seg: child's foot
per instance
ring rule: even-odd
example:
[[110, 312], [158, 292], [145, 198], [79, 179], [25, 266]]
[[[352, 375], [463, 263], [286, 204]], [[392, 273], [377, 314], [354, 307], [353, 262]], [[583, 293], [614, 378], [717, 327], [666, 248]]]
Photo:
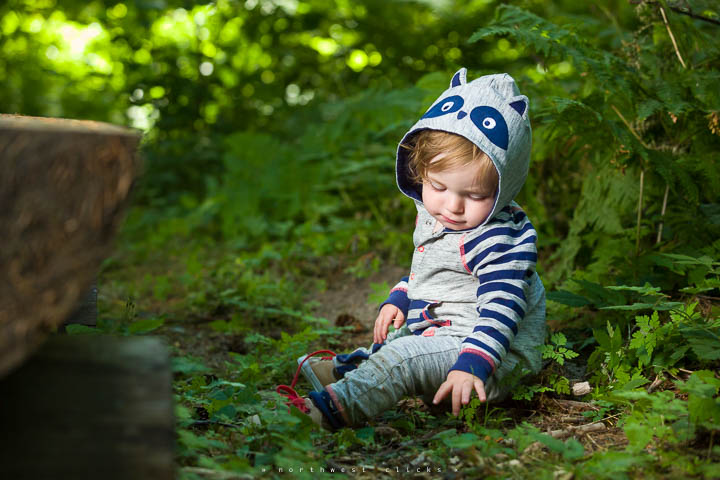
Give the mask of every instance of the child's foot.
[[314, 403], [310, 397], [300, 397], [292, 387], [285, 385], [281, 385], [276, 388], [276, 392], [286, 397], [288, 400], [285, 404], [290, 408], [295, 407], [302, 412], [308, 415], [313, 422], [318, 425], [327, 430], [332, 430], [332, 427], [325, 417], [320, 409], [316, 407]]
[[284, 396], [289, 400], [286, 403], [290, 408], [295, 407], [309, 416], [312, 421], [326, 430], [333, 431], [343, 427], [344, 422], [327, 392], [311, 392], [309, 397], [304, 398], [299, 396], [292, 386], [281, 385], [276, 388], [276, 392]]
[[[336, 371], [332, 358], [337, 354], [328, 350], [321, 350], [299, 357], [297, 360], [298, 365], [306, 379], [310, 382], [315, 390], [319, 391], [323, 390], [328, 385], [336, 382], [341, 378]], [[330, 355], [319, 358], [314, 356], [322, 353], [326, 353]]]

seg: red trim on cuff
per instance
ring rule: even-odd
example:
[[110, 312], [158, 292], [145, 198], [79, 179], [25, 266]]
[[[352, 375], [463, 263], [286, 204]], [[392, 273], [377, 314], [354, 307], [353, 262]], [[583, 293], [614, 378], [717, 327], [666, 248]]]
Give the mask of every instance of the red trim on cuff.
[[489, 355], [484, 352], [480, 350], [469, 348], [465, 348], [461, 350], [460, 354], [466, 353], [476, 355], [481, 357], [489, 363], [491, 367], [493, 372], [494, 372], [496, 368], [494, 360]]

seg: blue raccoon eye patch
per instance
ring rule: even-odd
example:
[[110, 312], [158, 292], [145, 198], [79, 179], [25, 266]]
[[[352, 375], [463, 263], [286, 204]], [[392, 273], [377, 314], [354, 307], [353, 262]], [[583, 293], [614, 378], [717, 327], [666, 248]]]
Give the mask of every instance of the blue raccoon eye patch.
[[470, 114], [470, 118], [477, 128], [480, 129], [491, 142], [500, 148], [507, 150], [509, 140], [507, 123], [500, 112], [493, 107], [485, 106], [481, 106], [473, 109]]
[[458, 95], [454, 95], [444, 98], [438, 102], [420, 118], [432, 118], [441, 116], [456, 112], [461, 109], [464, 104], [464, 99]]

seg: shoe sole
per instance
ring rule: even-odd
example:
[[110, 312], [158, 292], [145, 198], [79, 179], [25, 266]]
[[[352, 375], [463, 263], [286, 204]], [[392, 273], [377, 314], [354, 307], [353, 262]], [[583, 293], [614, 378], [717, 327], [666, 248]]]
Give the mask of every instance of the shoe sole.
[[302, 364], [301, 369], [304, 376], [312, 385], [316, 391], [324, 391], [325, 389], [324, 385], [320, 381], [313, 371], [310, 365], [309, 361], [302, 363], [308, 356], [307, 354], [298, 358], [297, 361], [298, 365]]

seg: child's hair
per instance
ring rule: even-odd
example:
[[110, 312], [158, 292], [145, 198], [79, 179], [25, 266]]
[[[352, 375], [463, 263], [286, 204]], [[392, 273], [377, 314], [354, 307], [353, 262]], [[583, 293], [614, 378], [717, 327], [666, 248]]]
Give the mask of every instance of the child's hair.
[[[421, 130], [414, 137], [411, 145], [402, 145], [410, 150], [409, 161], [410, 178], [419, 185], [426, 179], [429, 171], [442, 171], [477, 163], [478, 169], [476, 180], [481, 188], [488, 191], [496, 192], [499, 179], [497, 171], [491, 159], [476, 145], [463, 137], [458, 135], [438, 130]], [[440, 153], [445, 155], [432, 162]]]

